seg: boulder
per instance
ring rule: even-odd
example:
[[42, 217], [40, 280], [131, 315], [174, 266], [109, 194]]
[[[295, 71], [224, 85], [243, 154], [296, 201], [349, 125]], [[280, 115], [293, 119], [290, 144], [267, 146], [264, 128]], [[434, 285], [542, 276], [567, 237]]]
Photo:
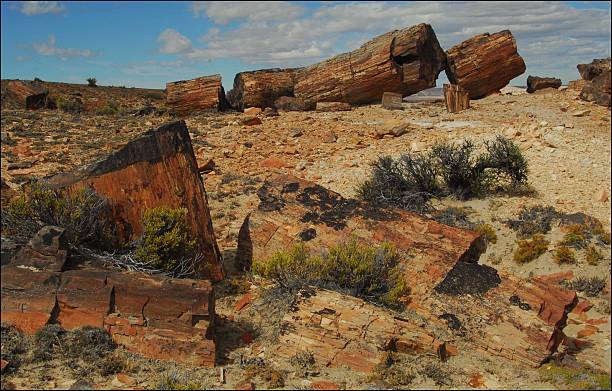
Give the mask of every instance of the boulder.
[[290, 68], [284, 69], [274, 68], [245, 72], [241, 72], [236, 75], [234, 80], [233, 89], [228, 92], [227, 98], [232, 107], [236, 109], [241, 110], [247, 107], [258, 107], [262, 109], [273, 106], [276, 99], [285, 96], [292, 96], [294, 90], [295, 74], [298, 69]]
[[532, 76], [530, 75], [527, 79], [527, 92], [532, 93], [538, 90], [549, 88], [553, 88], [558, 89], [562, 84], [561, 80], [557, 78], [543, 77]]
[[115, 229], [119, 238], [126, 243], [139, 237], [143, 230], [141, 218], [147, 209], [163, 206], [175, 208], [180, 207], [187, 209], [187, 221], [193, 236], [197, 239], [199, 251], [203, 256], [203, 261], [198, 270], [201, 276], [218, 280], [222, 278], [221, 257], [215, 238], [204, 186], [199, 173], [188, 130], [184, 121], [177, 121], [163, 125], [155, 130], [148, 131], [113, 154], [91, 165], [71, 173], [55, 175], [47, 180], [51, 186], [68, 191], [89, 187], [108, 200], [110, 205], [110, 218], [115, 222]]
[[510, 30], [504, 30], [493, 34], [485, 33], [471, 38], [449, 49], [446, 54], [447, 58], [446, 74], [451, 84], [459, 85], [468, 91], [470, 99], [479, 99], [498, 91], [504, 87], [514, 78], [525, 72], [526, 68], [524, 61], [517, 51], [516, 42]]
[[611, 58], [605, 59], [594, 59], [590, 64], [579, 64], [577, 67], [581, 76], [585, 82], [580, 94], [580, 98], [586, 101], [593, 102], [599, 105], [610, 107], [611, 103]]

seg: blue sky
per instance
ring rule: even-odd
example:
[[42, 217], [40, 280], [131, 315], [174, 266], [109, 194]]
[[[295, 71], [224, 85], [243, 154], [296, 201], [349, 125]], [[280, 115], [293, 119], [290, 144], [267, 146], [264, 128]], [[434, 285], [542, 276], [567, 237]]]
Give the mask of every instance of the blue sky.
[[[100, 85], [117, 85], [164, 88], [166, 82], [219, 73], [223, 75], [223, 84], [229, 89], [237, 72], [253, 69], [307, 65], [355, 48], [372, 37], [390, 30], [424, 22], [432, 25], [443, 48], [448, 48], [476, 34], [510, 29], [516, 37], [519, 51], [527, 63], [527, 72], [512, 82], [523, 85], [527, 75], [558, 76], [565, 82], [579, 78], [575, 65], [610, 55], [610, 2], [358, 2], [63, 2], [53, 1], [33, 2], [1, 1], [1, 77], [85, 83], [86, 78], [95, 77]], [[447, 79], [441, 73], [438, 86]]]

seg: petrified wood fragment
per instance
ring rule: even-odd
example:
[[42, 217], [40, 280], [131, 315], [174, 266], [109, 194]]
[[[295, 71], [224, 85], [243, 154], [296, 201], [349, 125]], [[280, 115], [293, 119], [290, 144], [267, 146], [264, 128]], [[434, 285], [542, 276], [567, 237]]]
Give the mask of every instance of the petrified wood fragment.
[[525, 281], [511, 275], [498, 273], [494, 268], [476, 263], [485, 248], [478, 233], [441, 224], [411, 212], [400, 210], [380, 210], [359, 201], [347, 199], [318, 185], [288, 175], [278, 175], [269, 179], [258, 192], [260, 202], [256, 210], [247, 217], [239, 233], [237, 259], [243, 269], [249, 269], [252, 259], [266, 260], [280, 250], [284, 250], [301, 240], [313, 254], [353, 237], [360, 242], [375, 245], [385, 241], [394, 245], [401, 253], [404, 279], [411, 292], [403, 299], [408, 308], [414, 311], [416, 317], [408, 319], [396, 319], [386, 311], [357, 299], [333, 292], [315, 290], [296, 302], [293, 310], [285, 316], [286, 328], [282, 335], [278, 354], [288, 357], [308, 349], [324, 365], [346, 365], [358, 371], [370, 371], [385, 350], [400, 350], [406, 353], [435, 353], [443, 356], [451, 345], [459, 349], [480, 350], [492, 355], [509, 358], [526, 366], [538, 366], [554, 353], [562, 339], [567, 314], [577, 302], [575, 292], [562, 289], [557, 280], [538, 277]]
[[460, 86], [451, 84], [444, 84], [443, 90], [445, 99], [446, 107], [448, 112], [453, 113], [468, 109], [469, 107], [469, 92]]
[[517, 51], [516, 41], [509, 30], [504, 30], [493, 34], [485, 33], [471, 38], [453, 47], [447, 51], [447, 63], [446, 74], [451, 84], [457, 84], [468, 91], [471, 99], [479, 99], [499, 90], [505, 86], [514, 78], [525, 72], [526, 68], [524, 61]]
[[180, 115], [188, 115], [192, 113], [204, 111], [218, 111], [226, 109], [229, 106], [226, 100], [225, 93], [221, 81], [221, 75], [214, 75], [201, 77], [194, 79], [166, 83], [167, 97], [166, 103], [170, 112]]
[[392, 110], [403, 110], [402, 98], [403, 98], [401, 94], [389, 92], [384, 92], [382, 98], [381, 106], [385, 108]]
[[276, 68], [238, 73], [235, 77], [233, 87], [227, 94], [227, 98], [232, 107], [239, 110], [249, 107], [258, 107], [262, 109], [269, 107], [274, 107], [275, 100], [283, 96], [293, 96], [294, 92], [295, 73], [298, 69], [291, 68], [283, 69]]
[[221, 279], [220, 253], [217, 246], [203, 183], [200, 177], [188, 130], [184, 121], [176, 121], [147, 132], [105, 159], [73, 173], [56, 175], [47, 181], [55, 187], [71, 190], [87, 187], [93, 188], [97, 193], [109, 200], [111, 216], [115, 223], [117, 233], [123, 241], [128, 242], [139, 237], [143, 229], [141, 220], [144, 212], [148, 209], [163, 206], [174, 208], [182, 207], [187, 209], [187, 220], [193, 235], [198, 241], [199, 250], [205, 258], [200, 270], [202, 276], [217, 279]]
[[530, 93], [546, 88], [553, 88], [557, 89], [562, 85], [562, 81], [557, 78], [539, 77], [530, 75], [527, 79], [527, 92]]
[[595, 59], [589, 64], [579, 64], [577, 67], [585, 83], [580, 94], [580, 99], [593, 102], [597, 104], [609, 107], [611, 106], [611, 58], [605, 59]]
[[342, 54], [322, 62], [306, 67], [298, 72], [294, 89], [295, 96], [311, 103], [337, 101], [358, 104], [380, 101], [384, 92], [395, 92], [406, 96], [434, 86], [438, 74], [445, 67], [445, 55], [431, 26], [427, 24], [420, 24], [411, 27], [386, 33], [367, 42], [354, 51]]

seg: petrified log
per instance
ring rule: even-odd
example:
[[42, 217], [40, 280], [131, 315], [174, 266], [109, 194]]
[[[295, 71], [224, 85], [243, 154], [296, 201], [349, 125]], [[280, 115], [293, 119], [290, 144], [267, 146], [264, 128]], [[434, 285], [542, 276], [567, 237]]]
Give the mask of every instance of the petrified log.
[[89, 326], [104, 328], [109, 332], [115, 341], [130, 350], [155, 359], [167, 360], [208, 367], [214, 367], [215, 344], [212, 338], [214, 314], [214, 292], [210, 281], [199, 280], [162, 278], [134, 272], [115, 272], [99, 269], [81, 269], [62, 272], [36, 271], [12, 263], [2, 267], [1, 312], [3, 321], [26, 333], [34, 333], [48, 323], [56, 323], [67, 329]]
[[580, 98], [586, 101], [590, 101], [600, 105], [610, 107], [611, 103], [611, 58], [605, 59], [595, 59], [589, 64], [579, 64], [577, 67], [585, 83], [580, 94]]
[[403, 98], [401, 94], [389, 92], [384, 92], [382, 98], [381, 107], [392, 110], [403, 110], [402, 100]]
[[469, 107], [469, 92], [460, 86], [451, 84], [444, 84], [443, 89], [445, 99], [446, 107], [449, 113], [453, 113], [468, 109]]
[[282, 96], [293, 96], [295, 79], [295, 73], [299, 68], [291, 68], [283, 69], [276, 68], [238, 73], [235, 77], [233, 87], [227, 94], [227, 98], [232, 107], [239, 110], [242, 110], [247, 107], [258, 107], [262, 109], [273, 106], [276, 99]]
[[180, 115], [188, 115], [192, 113], [204, 111], [218, 111], [226, 109], [229, 105], [226, 100], [224, 90], [221, 81], [221, 75], [216, 75], [200, 77], [195, 79], [172, 82], [166, 83], [167, 95], [166, 103], [170, 112]]
[[553, 88], [558, 89], [562, 85], [562, 81], [557, 78], [539, 77], [530, 75], [527, 79], [527, 92], [530, 93], [546, 88]]
[[350, 104], [343, 102], [317, 102], [316, 105], [316, 111], [321, 112], [346, 111], [350, 111], [352, 109]]
[[147, 132], [105, 159], [73, 173], [59, 174], [48, 179], [52, 186], [69, 190], [90, 187], [109, 200], [111, 217], [115, 223], [117, 234], [123, 241], [128, 242], [139, 237], [142, 233], [142, 216], [147, 209], [163, 206], [175, 208], [182, 207], [187, 209], [187, 220], [193, 235], [198, 241], [200, 251], [204, 259], [200, 271], [203, 276], [217, 280], [222, 277], [220, 262], [221, 258], [214, 233], [203, 182], [200, 177], [188, 130], [184, 121], [176, 121]]
[[360, 242], [374, 245], [386, 241], [394, 245], [402, 255], [403, 275], [410, 292], [404, 301], [417, 317], [398, 321], [383, 310], [341, 294], [317, 291], [297, 303], [284, 320], [292, 325], [282, 333], [279, 354], [289, 357], [300, 351], [309, 350], [325, 365], [347, 365], [356, 370], [369, 371], [377, 362], [380, 351], [395, 350], [417, 354], [424, 352], [441, 354], [451, 345], [461, 350], [480, 350], [492, 355], [509, 358], [526, 366], [538, 366], [554, 353], [562, 339], [567, 314], [577, 302], [575, 292], [561, 289], [557, 281], [537, 277], [525, 282], [511, 275], [498, 273], [494, 268], [476, 263], [485, 246], [478, 233], [444, 225], [411, 212], [400, 210], [381, 210], [355, 200], [346, 199], [318, 185], [288, 175], [278, 175], [271, 178], [258, 192], [260, 202], [257, 209], [247, 217], [239, 233], [237, 259], [239, 268], [248, 269], [253, 259], [265, 260], [301, 240], [314, 254], [352, 237]]
[[525, 72], [526, 68], [524, 61], [517, 51], [516, 41], [509, 30], [504, 30], [493, 34], [485, 33], [471, 38], [453, 47], [447, 51], [447, 63], [446, 74], [451, 84], [456, 84], [466, 89], [469, 93], [471, 99], [479, 99], [499, 90], [505, 86], [514, 78]]
[[380, 101], [384, 92], [396, 92], [405, 96], [435, 86], [435, 80], [445, 64], [445, 55], [431, 26], [427, 24], [420, 24], [411, 27], [386, 33], [367, 42], [358, 49], [307, 67], [298, 72], [294, 89], [295, 96], [309, 102], [318, 102], [341, 101], [353, 104], [360, 104]]
[[13, 80], [7, 83], [6, 92], [7, 95], [5, 99], [12, 99], [18, 102], [19, 106], [24, 109], [33, 110], [44, 108], [47, 102], [48, 90], [39, 83], [19, 80]]

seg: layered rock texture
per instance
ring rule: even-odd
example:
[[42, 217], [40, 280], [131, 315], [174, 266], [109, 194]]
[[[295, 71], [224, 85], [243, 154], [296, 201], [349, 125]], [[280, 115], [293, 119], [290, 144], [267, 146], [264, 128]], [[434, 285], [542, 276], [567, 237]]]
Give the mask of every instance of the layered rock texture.
[[525, 72], [526, 68], [524, 61], [517, 51], [516, 41], [509, 30], [505, 30], [492, 34], [486, 33], [475, 36], [449, 49], [446, 54], [447, 58], [446, 74], [451, 84], [457, 84], [468, 91], [471, 99], [479, 99], [499, 90], [507, 85], [509, 81]]
[[285, 69], [274, 68], [247, 72], [241, 72], [236, 75], [234, 81], [233, 89], [228, 92], [227, 99], [233, 108], [240, 110], [250, 107], [258, 107], [263, 109], [267, 107], [274, 107], [275, 100], [284, 96], [291, 97], [294, 93], [295, 74], [300, 69], [295, 69], [291, 68]]
[[593, 102], [600, 105], [610, 107], [611, 105], [611, 58], [605, 59], [594, 59], [590, 64], [579, 64], [577, 67], [582, 78], [585, 82], [580, 94], [580, 98], [586, 101]]
[[444, 68], [445, 55], [439, 44], [433, 29], [427, 24], [420, 24], [415, 26], [386, 33], [367, 42], [358, 49], [348, 53], [341, 54], [325, 61], [306, 67], [298, 72], [294, 89], [295, 96], [311, 103], [339, 101], [354, 104], [360, 104], [380, 101], [384, 92], [395, 92], [406, 96], [434, 86], [438, 74]]
[[532, 93], [538, 90], [549, 88], [558, 88], [562, 85], [562, 81], [557, 78], [530, 76], [527, 79], [527, 92]]
[[12, 107], [30, 110], [34, 110], [43, 108], [47, 106], [48, 89], [44, 87], [39, 83], [31, 81], [11, 80], [3, 86], [2, 97], [2, 108]]
[[96, 163], [75, 172], [53, 176], [47, 180], [52, 186], [70, 191], [87, 187], [92, 188], [100, 195], [109, 200], [111, 217], [115, 223], [117, 234], [125, 242], [138, 238], [142, 233], [142, 215], [148, 209], [162, 206], [174, 208], [182, 207], [187, 209], [187, 221], [204, 260], [199, 269], [202, 276], [217, 280], [222, 277], [220, 262], [221, 256], [217, 246], [203, 183], [199, 173], [188, 130], [184, 121], [177, 121], [163, 125], [155, 130], [148, 131], [138, 138], [130, 142], [117, 152]]
[[284, 318], [285, 326], [279, 354], [288, 357], [305, 350], [312, 352], [320, 362], [326, 365], [344, 365], [359, 371], [369, 371], [380, 361], [381, 353], [391, 350], [417, 354], [427, 352], [444, 357], [464, 347], [511, 359], [526, 366], [537, 367], [551, 356], [562, 341], [567, 314], [577, 304], [576, 293], [559, 288], [558, 282], [562, 277], [539, 277], [527, 282], [477, 263], [478, 256], [484, 251], [484, 244], [478, 233], [444, 225], [410, 212], [399, 210], [379, 210], [354, 200], [346, 199], [318, 185], [288, 175], [279, 175], [271, 178], [258, 192], [260, 200], [258, 208], [247, 217], [240, 231], [237, 258], [241, 268], [248, 270], [253, 259], [265, 260], [296, 242], [302, 240], [313, 253], [353, 237], [363, 243], [376, 244], [386, 241], [394, 245], [402, 254], [405, 280], [411, 291], [404, 300], [415, 316], [408, 319], [399, 319], [389, 312], [361, 300], [325, 290], [307, 290]]
[[194, 79], [166, 83], [167, 96], [166, 103], [170, 112], [180, 115], [186, 115], [197, 112], [218, 111], [226, 109], [229, 105], [226, 99], [220, 75], [214, 75], [201, 77]]

